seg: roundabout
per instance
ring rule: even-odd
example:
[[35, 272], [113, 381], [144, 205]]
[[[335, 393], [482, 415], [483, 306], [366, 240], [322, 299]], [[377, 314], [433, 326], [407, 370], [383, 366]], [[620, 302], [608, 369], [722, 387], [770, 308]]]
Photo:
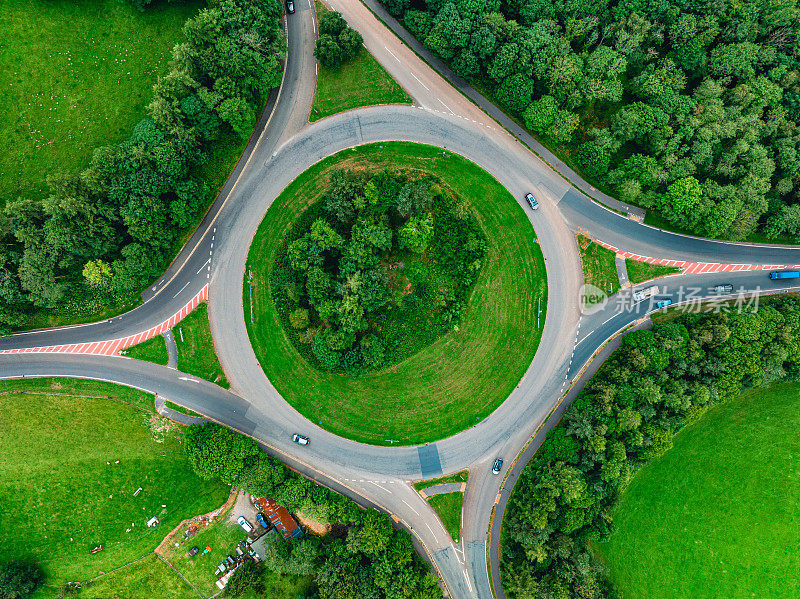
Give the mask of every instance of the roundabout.
[[[529, 366], [539, 342], [547, 298], [544, 261], [528, 217], [513, 197], [490, 175], [464, 158], [434, 147], [405, 143], [382, 143], [345, 150], [311, 167], [290, 184], [270, 207], [255, 236], [247, 259], [249, 278], [244, 285], [244, 306], [248, 306], [252, 287], [253, 323], [245, 314], [249, 337], [265, 374], [285, 400], [307, 418], [338, 435], [372, 444], [418, 444], [448, 437], [481, 421], [507, 398]], [[331, 172], [342, 167], [369, 174], [384, 170], [411, 172], [418, 176], [431, 176], [473, 214], [486, 240], [486, 257], [474, 287], [470, 289], [462, 318], [438, 329], [441, 336], [394, 363], [354, 373], [334, 372], [322, 369], [311, 354], [308, 335], [305, 348], [279, 310], [268, 282], [278, 255], [284, 255], [286, 234], [299, 214], [318, 203]], [[411, 282], [400, 294], [411, 291]]]
[[[581, 315], [578, 292], [582, 279], [574, 232], [583, 229], [612, 246], [653, 258], [690, 261], [718, 266], [798, 264], [797, 248], [729, 244], [681, 236], [642, 225], [592, 202], [500, 125], [450, 85], [406, 46], [391, 36], [364, 5], [336, 0], [349, 22], [365, 33], [365, 45], [416, 101], [414, 107], [387, 106], [353, 110], [307, 124], [314, 86], [313, 9], [298, 4], [298, 13], [288, 20], [290, 55], [279, 100], [263, 135], [253, 140], [253, 150], [170, 269], [146, 291], [145, 304], [123, 316], [81, 327], [33, 332], [0, 341], [0, 351], [25, 352], [0, 356], [3, 377], [70, 376], [108, 380], [146, 389], [257, 439], [274, 455], [312, 479], [388, 513], [421, 544], [452, 597], [492, 597], [492, 578], [500, 598], [495, 530], [521, 463], [513, 461], [557, 411], [572, 385], [580, 386], [582, 369], [607, 339], [647, 314], [632, 308]], [[504, 378], [506, 390], [463, 414], [463, 420], [446, 431], [433, 427], [422, 436], [406, 438], [408, 444], [440, 439], [432, 444], [385, 447], [359, 442], [386, 443], [387, 436], [372, 430], [370, 440], [334, 427], [296, 402], [278, 379], [304, 364], [299, 355], [274, 378], [269, 363], [280, 354], [280, 336], [254, 352], [247, 329], [249, 318], [248, 255], [260, 224], [272, 205], [308, 169], [346, 149], [400, 140], [417, 142], [473, 163], [490, 174], [509, 197], [509, 211], [524, 232], [518, 244], [506, 243], [508, 222], [499, 219], [498, 251], [513, 255], [532, 240], [531, 220], [547, 269], [547, 315], [538, 338], [529, 327], [525, 350], [509, 341], [500, 360], [484, 357], [484, 378], [497, 388], [509, 355], [521, 356], [515, 373]], [[208, 289], [210, 323], [218, 355], [231, 384], [231, 392], [171, 369], [117, 357], [76, 355], [69, 348], [81, 343], [97, 343], [137, 334], [170, 319], [204, 289]], [[411, 481], [465, 469], [471, 469], [464, 500], [460, 543], [454, 543], [429, 505], [412, 489]], [[677, 296], [679, 286], [694, 285], [705, 288], [699, 296], [709, 297], [709, 284], [718, 283], [704, 266], [695, 274], [673, 277], [662, 285], [665, 294]], [[763, 272], [736, 271], [724, 281], [759, 291], [770, 284]], [[526, 192], [534, 192], [542, 208], [534, 214], [523, 210], [520, 200]], [[290, 437], [298, 432], [312, 439], [310, 446], [299, 447]], [[496, 457], [506, 459], [500, 477], [490, 473]], [[446, 335], [405, 361], [445, 343]], [[574, 174], [569, 178], [580, 190], [590, 188]], [[485, 290], [495, 284], [484, 266]], [[68, 349], [63, 353], [39, 351], [56, 345]], [[476, 285], [469, 309], [476, 306], [480, 290]], [[359, 416], [367, 422], [373, 416], [365, 407]], [[302, 208], [283, 220], [289, 226]], [[268, 269], [273, 262], [265, 258], [260, 267]], [[493, 351], [504, 346], [498, 335]], [[432, 470], [430, 456], [436, 455], [436, 467]], [[487, 573], [487, 552], [492, 574]]]

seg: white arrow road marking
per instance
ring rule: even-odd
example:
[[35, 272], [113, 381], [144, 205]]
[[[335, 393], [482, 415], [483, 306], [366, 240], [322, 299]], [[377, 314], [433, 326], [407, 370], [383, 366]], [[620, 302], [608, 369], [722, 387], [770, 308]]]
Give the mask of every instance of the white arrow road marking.
[[211, 258], [209, 258], [200, 268], [197, 272], [196, 274], [199, 274], [210, 262]]

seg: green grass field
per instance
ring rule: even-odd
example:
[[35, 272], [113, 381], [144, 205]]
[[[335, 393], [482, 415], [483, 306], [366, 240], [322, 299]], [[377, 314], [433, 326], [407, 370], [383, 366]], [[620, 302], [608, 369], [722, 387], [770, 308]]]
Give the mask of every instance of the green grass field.
[[[204, 482], [194, 475], [182, 448], [180, 428], [154, 414], [152, 396], [110, 384], [59, 379], [44, 379], [33, 381], [8, 381], [0, 385], [4, 416], [0, 428], [3, 441], [0, 462], [0, 563], [10, 558], [36, 560], [47, 573], [49, 589], [58, 588], [68, 580], [85, 580], [126, 564], [153, 551], [166, 534], [184, 518], [207, 512], [223, 504], [230, 490], [222, 484]], [[158, 516], [162, 522], [153, 529], [144, 525], [151, 516]], [[105, 549], [93, 555], [89, 550], [102, 544]]]
[[616, 255], [613, 251], [609, 250], [581, 235], [576, 235], [577, 238], [585, 284], [594, 285], [610, 296], [620, 290], [620, 285], [615, 260]]
[[230, 386], [225, 376], [216, 354], [211, 334], [206, 303], [202, 303], [172, 329], [178, 352], [177, 368], [182, 372], [194, 375], [217, 384], [227, 389]]
[[151, 339], [123, 350], [122, 355], [135, 359], [150, 362], [161, 365], [167, 365], [168, 361], [168, 354], [164, 337], [160, 334]]
[[800, 401], [800, 384], [781, 384], [766, 389], [750, 390], [734, 401], [713, 407], [700, 421], [687, 427], [675, 437], [674, 448], [641, 470], [634, 478], [612, 514], [619, 530], [596, 549], [610, 568], [610, 577], [626, 599], [672, 599], [678, 597], [697, 599], [787, 598], [800, 596], [800, 515], [798, 463], [800, 459]]
[[459, 542], [460, 538], [460, 532], [463, 497], [463, 492], [453, 492], [428, 497], [427, 500], [441, 520], [454, 542]]
[[[433, 147], [401, 142], [366, 145], [331, 156], [301, 174], [274, 202], [257, 231], [247, 260], [254, 273], [255, 324], [245, 319], [253, 348], [267, 376], [286, 400], [308, 418], [340, 436], [375, 444], [389, 444], [390, 439], [407, 445], [442, 439], [470, 426], [487, 416], [511, 393], [532, 361], [542, 333], [536, 329], [536, 303], [541, 297], [543, 310], [547, 301], [546, 277], [543, 258], [528, 218], [516, 200], [486, 172], [465, 159]], [[368, 373], [357, 379], [315, 369], [297, 353], [283, 330], [269, 291], [268, 275], [281, 242], [296, 216], [317, 200], [325, 187], [326, 173], [341, 167], [356, 169], [406, 168], [433, 173], [462, 197], [470, 201], [478, 221], [488, 237], [488, 256], [460, 326], [413, 356], [385, 370]], [[244, 305], [249, 306], [249, 290], [246, 282], [243, 291]]]
[[[111, 598], [138, 599], [151, 599], [157, 597], [168, 597], [172, 599], [198, 599], [198, 595], [166, 564], [154, 554], [150, 554], [142, 560], [107, 575], [101, 577], [82, 588], [76, 596], [80, 599], [107, 599]], [[38, 593], [35, 598], [40, 599]]]
[[[315, 96], [309, 120], [313, 122], [327, 116], [355, 108], [383, 104], [410, 104], [414, 101], [386, 71], [364, 47], [356, 57], [336, 71], [319, 66]], [[318, 16], [329, 11], [317, 0], [315, 6]]]
[[461, 482], [468, 482], [469, 470], [463, 470], [453, 474], [438, 478], [415, 482], [412, 486], [418, 491], [423, 490], [430, 487], [442, 484]]
[[96, 0], [92, 2], [7, 0], [0, 15], [0, 29], [3, 33], [0, 69], [4, 74], [0, 94], [0, 133], [5, 149], [0, 154], [0, 203], [21, 196], [43, 197], [47, 193], [46, 175], [60, 171], [71, 172], [87, 165], [95, 147], [125, 140], [135, 124], [144, 116], [158, 75], [165, 73], [172, 47], [183, 39], [182, 29], [184, 22], [205, 4], [197, 0], [171, 3], [161, 2], [144, 12], [137, 11], [130, 3], [116, 0]]
[[669, 267], [658, 265], [649, 264], [641, 261], [626, 259], [626, 267], [630, 283], [633, 285], [658, 277], [673, 273], [680, 272], [680, 268]]

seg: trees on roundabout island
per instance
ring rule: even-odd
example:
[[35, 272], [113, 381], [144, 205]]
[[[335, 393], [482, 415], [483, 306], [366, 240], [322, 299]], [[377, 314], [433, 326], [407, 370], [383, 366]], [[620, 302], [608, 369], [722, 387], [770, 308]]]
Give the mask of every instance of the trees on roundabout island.
[[251, 342], [265, 373], [285, 399], [306, 417], [339, 435], [374, 444], [426, 442], [454, 434], [486, 416], [509, 395], [530, 364], [537, 347], [544, 320], [534, 309], [546, 307], [546, 283], [543, 259], [528, 217], [513, 198], [492, 176], [465, 159], [430, 146], [398, 142], [362, 146], [338, 153], [304, 172], [280, 195], [267, 213], [253, 240], [248, 260], [251, 279], [245, 282], [245, 307], [253, 301], [253, 317], [247, 323]]

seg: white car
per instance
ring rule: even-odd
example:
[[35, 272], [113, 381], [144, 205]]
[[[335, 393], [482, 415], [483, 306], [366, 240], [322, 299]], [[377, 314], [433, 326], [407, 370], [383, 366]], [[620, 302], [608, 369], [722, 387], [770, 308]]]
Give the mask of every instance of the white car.
[[250, 534], [254, 529], [252, 525], [247, 521], [247, 519], [240, 515], [237, 519], [238, 524], [244, 529], [246, 533]]
[[308, 445], [310, 441], [309, 438], [298, 434], [294, 434], [291, 439], [296, 443], [300, 444], [301, 445]]

